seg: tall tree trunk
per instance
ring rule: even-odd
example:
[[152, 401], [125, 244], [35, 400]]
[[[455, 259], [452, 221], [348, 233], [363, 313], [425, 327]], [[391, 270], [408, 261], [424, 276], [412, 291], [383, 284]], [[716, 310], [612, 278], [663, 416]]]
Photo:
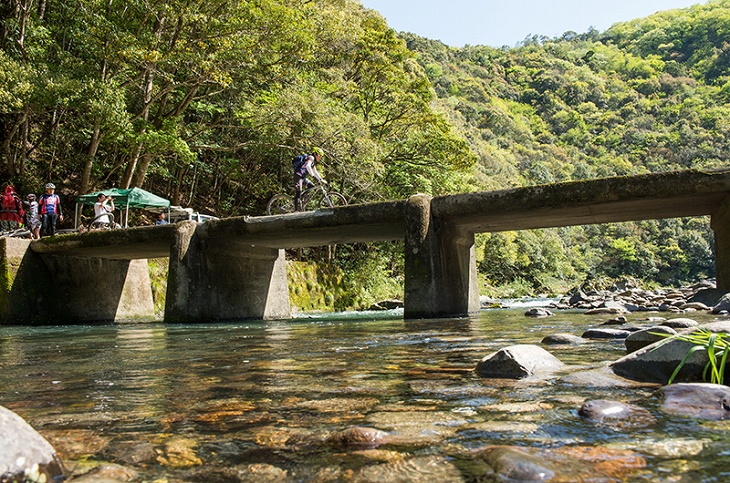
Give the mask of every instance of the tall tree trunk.
[[152, 160], [152, 154], [146, 153], [141, 156], [136, 168], [134, 175], [131, 182], [131, 187], [142, 187], [145, 177], [147, 171]]
[[[142, 113], [140, 117], [146, 122], [149, 118], [149, 113], [152, 95], [154, 76], [151, 68], [148, 68], [145, 73], [144, 90], [143, 98], [144, 104]], [[122, 183], [122, 186], [126, 189], [130, 187], [133, 183], [133, 177], [137, 168], [143, 148], [143, 146], [140, 142], [136, 147], [128, 163]], [[146, 128], [144, 124], [140, 131], [141, 136], [146, 132]]]
[[89, 188], [92, 166], [102, 138], [100, 120], [95, 121], [94, 129], [87, 153], [79, 188], [79, 194], [83, 194], [87, 192]]
[[135, 148], [127, 165], [124, 176], [121, 183], [121, 188], [127, 189], [130, 187], [135, 170], [143, 148], [142, 144], [138, 144]]

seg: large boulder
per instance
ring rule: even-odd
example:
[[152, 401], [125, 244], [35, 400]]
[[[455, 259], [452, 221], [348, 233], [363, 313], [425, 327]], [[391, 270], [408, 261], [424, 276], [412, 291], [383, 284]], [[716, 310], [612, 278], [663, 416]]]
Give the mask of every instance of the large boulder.
[[719, 289], [715, 288], [702, 288], [696, 292], [693, 296], [688, 299], [688, 303], [701, 303], [708, 307], [712, 307], [716, 305], [725, 293], [725, 292]]
[[[636, 381], [666, 384], [676, 368], [688, 354], [695, 345], [681, 340], [671, 339], [654, 343], [625, 356], [609, 365], [613, 372], [622, 377]], [[706, 352], [702, 350], [697, 350], [689, 357], [675, 379], [678, 382], [702, 382], [704, 368], [708, 360]], [[730, 321], [725, 321], [707, 324], [700, 327], [716, 333], [724, 332], [730, 334]], [[690, 333], [698, 328], [685, 330], [680, 333]], [[726, 377], [730, 376], [730, 365], [726, 371]]]
[[634, 352], [654, 343], [664, 340], [669, 336], [676, 335], [677, 331], [669, 327], [663, 326], [655, 326], [632, 333], [625, 339], [625, 345], [628, 353]]
[[526, 344], [520, 344], [507, 347], [485, 357], [477, 364], [476, 371], [481, 377], [496, 378], [519, 379], [543, 372], [553, 371], [561, 368], [563, 363], [547, 351], [539, 346]]
[[63, 479], [63, 466], [58, 458], [54, 449], [47, 441], [19, 416], [6, 408], [0, 406], [0, 475], [2, 475], [2, 481], [28, 481], [52, 481]]

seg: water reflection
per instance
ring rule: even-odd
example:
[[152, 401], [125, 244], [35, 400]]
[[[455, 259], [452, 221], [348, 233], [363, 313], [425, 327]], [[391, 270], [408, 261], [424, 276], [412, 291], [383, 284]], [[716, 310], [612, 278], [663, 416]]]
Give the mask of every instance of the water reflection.
[[[370, 481], [374, 479], [422, 481], [436, 477], [441, 481], [488, 480], [483, 459], [503, 457], [496, 454], [474, 456], [489, 445], [515, 445], [537, 453], [546, 449], [567, 448], [578, 462], [593, 452], [622, 451], [620, 459], [632, 481], [662, 481], [658, 475], [670, 468], [702, 481], [720, 481], [730, 455], [712, 450], [730, 443], [727, 426], [711, 427], [700, 422], [671, 420], [658, 415], [658, 426], [629, 433], [589, 425], [576, 414], [585, 398], [611, 398], [628, 402], [648, 400], [652, 411], [652, 389], [620, 388], [568, 382], [559, 376], [516, 381], [480, 379], [473, 371], [478, 359], [507, 345], [518, 343], [538, 344], [544, 336], [562, 331], [577, 335], [602, 321], [575, 313], [562, 313], [547, 319], [529, 319], [519, 310], [490, 310], [475, 318], [409, 321], [376, 314], [311, 317], [288, 321], [178, 325], [155, 324], [59, 327], [0, 327], [0, 403], [22, 415], [45, 435], [67, 460], [80, 464], [85, 460], [114, 462], [136, 472], [138, 481], [247, 481], [246, 478], [285, 481]], [[555, 356], [572, 366], [594, 367], [623, 355], [623, 345], [616, 341], [592, 341], [578, 346], [549, 348]], [[356, 425], [387, 431], [389, 440], [380, 447], [354, 451], [336, 450], [326, 445], [328, 436]], [[583, 461], [573, 470], [577, 476], [596, 469]], [[644, 469], [627, 468], [636, 456], [646, 462]]]

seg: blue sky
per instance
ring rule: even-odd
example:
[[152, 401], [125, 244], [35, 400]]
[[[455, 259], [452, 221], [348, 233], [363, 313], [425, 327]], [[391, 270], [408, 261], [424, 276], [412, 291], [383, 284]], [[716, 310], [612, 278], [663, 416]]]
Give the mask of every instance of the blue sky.
[[363, 6], [380, 12], [387, 20], [389, 26], [397, 31], [411, 32], [430, 39], [440, 40], [450, 46], [461, 47], [466, 44], [499, 47], [506, 45], [512, 47], [529, 35], [543, 35], [551, 38], [561, 36], [565, 31], [586, 32], [591, 26], [602, 32], [613, 24], [647, 16], [659, 11], [706, 3], [706, 1], [690, 0], [613, 0], [609, 1], [573, 0], [360, 0]]

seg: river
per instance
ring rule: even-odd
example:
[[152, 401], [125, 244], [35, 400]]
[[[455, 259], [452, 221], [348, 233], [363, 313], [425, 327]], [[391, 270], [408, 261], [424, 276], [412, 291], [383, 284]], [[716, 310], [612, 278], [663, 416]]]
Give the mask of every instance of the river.
[[[553, 481], [643, 481], [722, 482], [730, 478], [730, 424], [666, 416], [658, 408], [653, 387], [605, 387], [564, 382], [559, 374], [547, 378], [516, 381], [480, 379], [473, 370], [479, 359], [505, 346], [518, 343], [539, 344], [544, 336], [560, 332], [579, 334], [609, 318], [565, 311], [543, 319], [525, 318], [523, 307], [483, 311], [479, 318], [405, 321], [398, 312], [314, 315], [290, 321], [240, 322], [189, 325], [131, 324], [0, 328], [0, 404], [20, 414], [51, 442], [75, 476], [103, 464], [115, 479], [148, 482], [320, 481], [498, 481], [478, 453], [483, 448], [495, 445], [519, 447], [559, 468]], [[578, 410], [585, 399], [615, 399], [644, 406], [658, 419], [655, 425], [637, 430], [602, 428], [580, 418]], [[624, 342], [602, 340], [575, 346], [546, 347], [575, 372], [577, 366], [594, 367], [624, 355]], [[378, 449], [344, 449], [327, 444], [327, 436], [354, 426], [377, 428], [391, 435]], [[705, 323], [716, 319], [713, 315], [696, 313], [682, 315]], [[640, 319], [654, 314], [629, 314], [630, 323], [645, 325]]]

